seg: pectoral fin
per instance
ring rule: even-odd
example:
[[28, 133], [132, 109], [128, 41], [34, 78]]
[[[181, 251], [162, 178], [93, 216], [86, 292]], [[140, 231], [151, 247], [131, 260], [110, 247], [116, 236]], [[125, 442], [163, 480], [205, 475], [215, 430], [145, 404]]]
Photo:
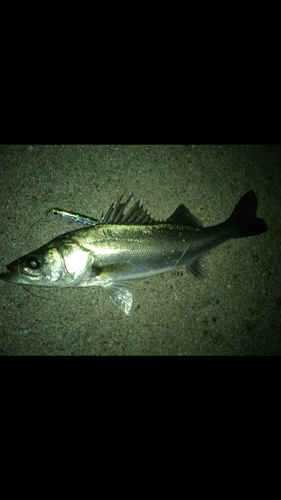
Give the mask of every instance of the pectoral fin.
[[109, 295], [109, 297], [115, 306], [119, 308], [125, 315], [129, 316], [133, 314], [134, 310], [134, 292], [132, 287], [129, 282], [123, 281], [115, 282], [110, 283], [103, 287]]

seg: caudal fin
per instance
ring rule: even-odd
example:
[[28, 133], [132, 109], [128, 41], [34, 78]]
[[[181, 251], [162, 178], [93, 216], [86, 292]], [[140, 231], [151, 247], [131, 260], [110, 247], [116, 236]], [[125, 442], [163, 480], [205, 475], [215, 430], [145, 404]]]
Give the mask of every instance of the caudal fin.
[[268, 230], [267, 226], [263, 219], [256, 217], [257, 208], [258, 204], [256, 196], [253, 190], [250, 190], [242, 197], [235, 207], [231, 215], [228, 220], [228, 223], [232, 223], [236, 230], [234, 235], [237, 237], [244, 237], [262, 234]]

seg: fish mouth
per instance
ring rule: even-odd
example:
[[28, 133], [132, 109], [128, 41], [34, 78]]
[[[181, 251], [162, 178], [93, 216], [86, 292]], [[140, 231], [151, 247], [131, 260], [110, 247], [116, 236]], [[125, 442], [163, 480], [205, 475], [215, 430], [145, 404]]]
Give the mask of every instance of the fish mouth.
[[[13, 283], [26, 284], [30, 284], [29, 280], [33, 279], [34, 281], [34, 276], [30, 275], [30, 274], [23, 270], [19, 270], [21, 271], [19, 273], [17, 269], [15, 273], [15, 269], [9, 269], [9, 265], [8, 265], [6, 270], [2, 273], [0, 273], [0, 279], [7, 282]], [[26, 276], [26, 280], [25, 282], [25, 278]]]
[[0, 279], [7, 282], [11, 282], [15, 283], [19, 282], [20, 278], [18, 274], [17, 275], [13, 273], [8, 270], [7, 270], [2, 273], [0, 273]]

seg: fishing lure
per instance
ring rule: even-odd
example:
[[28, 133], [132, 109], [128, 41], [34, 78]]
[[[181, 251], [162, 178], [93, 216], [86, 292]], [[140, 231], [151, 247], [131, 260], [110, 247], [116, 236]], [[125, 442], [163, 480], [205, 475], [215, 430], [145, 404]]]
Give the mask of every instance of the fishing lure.
[[95, 219], [81, 214], [77, 214], [72, 212], [65, 211], [55, 207], [51, 209], [47, 210], [46, 214], [52, 214], [63, 218], [67, 218], [70, 222], [77, 222], [85, 227], [94, 226], [98, 224], [99, 223], [98, 219]]
[[100, 220], [96, 219], [83, 215], [65, 211], [60, 209], [56, 207], [48, 210], [45, 213], [46, 215], [51, 214], [56, 215], [60, 217], [69, 219], [70, 222], [77, 222], [81, 224], [85, 227], [94, 226], [98, 224], [108, 223], [113, 222], [114, 219], [116, 224], [120, 220], [118, 219], [115, 220], [116, 216], [116, 211], [118, 207], [124, 209], [132, 198], [133, 194], [132, 194], [125, 203], [122, 204], [120, 203], [124, 195], [121, 196], [116, 207], [113, 203], [110, 207], [106, 215], [104, 217], [102, 213]]

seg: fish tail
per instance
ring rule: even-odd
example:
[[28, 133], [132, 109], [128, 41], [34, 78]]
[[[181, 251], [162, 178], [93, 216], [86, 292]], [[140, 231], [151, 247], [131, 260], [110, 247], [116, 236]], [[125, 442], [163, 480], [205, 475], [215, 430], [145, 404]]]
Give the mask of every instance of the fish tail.
[[227, 222], [232, 225], [233, 229], [233, 237], [245, 237], [262, 234], [268, 230], [267, 226], [263, 219], [256, 217], [257, 208], [258, 204], [256, 196], [253, 190], [250, 190], [242, 197], [235, 207], [232, 213]]

